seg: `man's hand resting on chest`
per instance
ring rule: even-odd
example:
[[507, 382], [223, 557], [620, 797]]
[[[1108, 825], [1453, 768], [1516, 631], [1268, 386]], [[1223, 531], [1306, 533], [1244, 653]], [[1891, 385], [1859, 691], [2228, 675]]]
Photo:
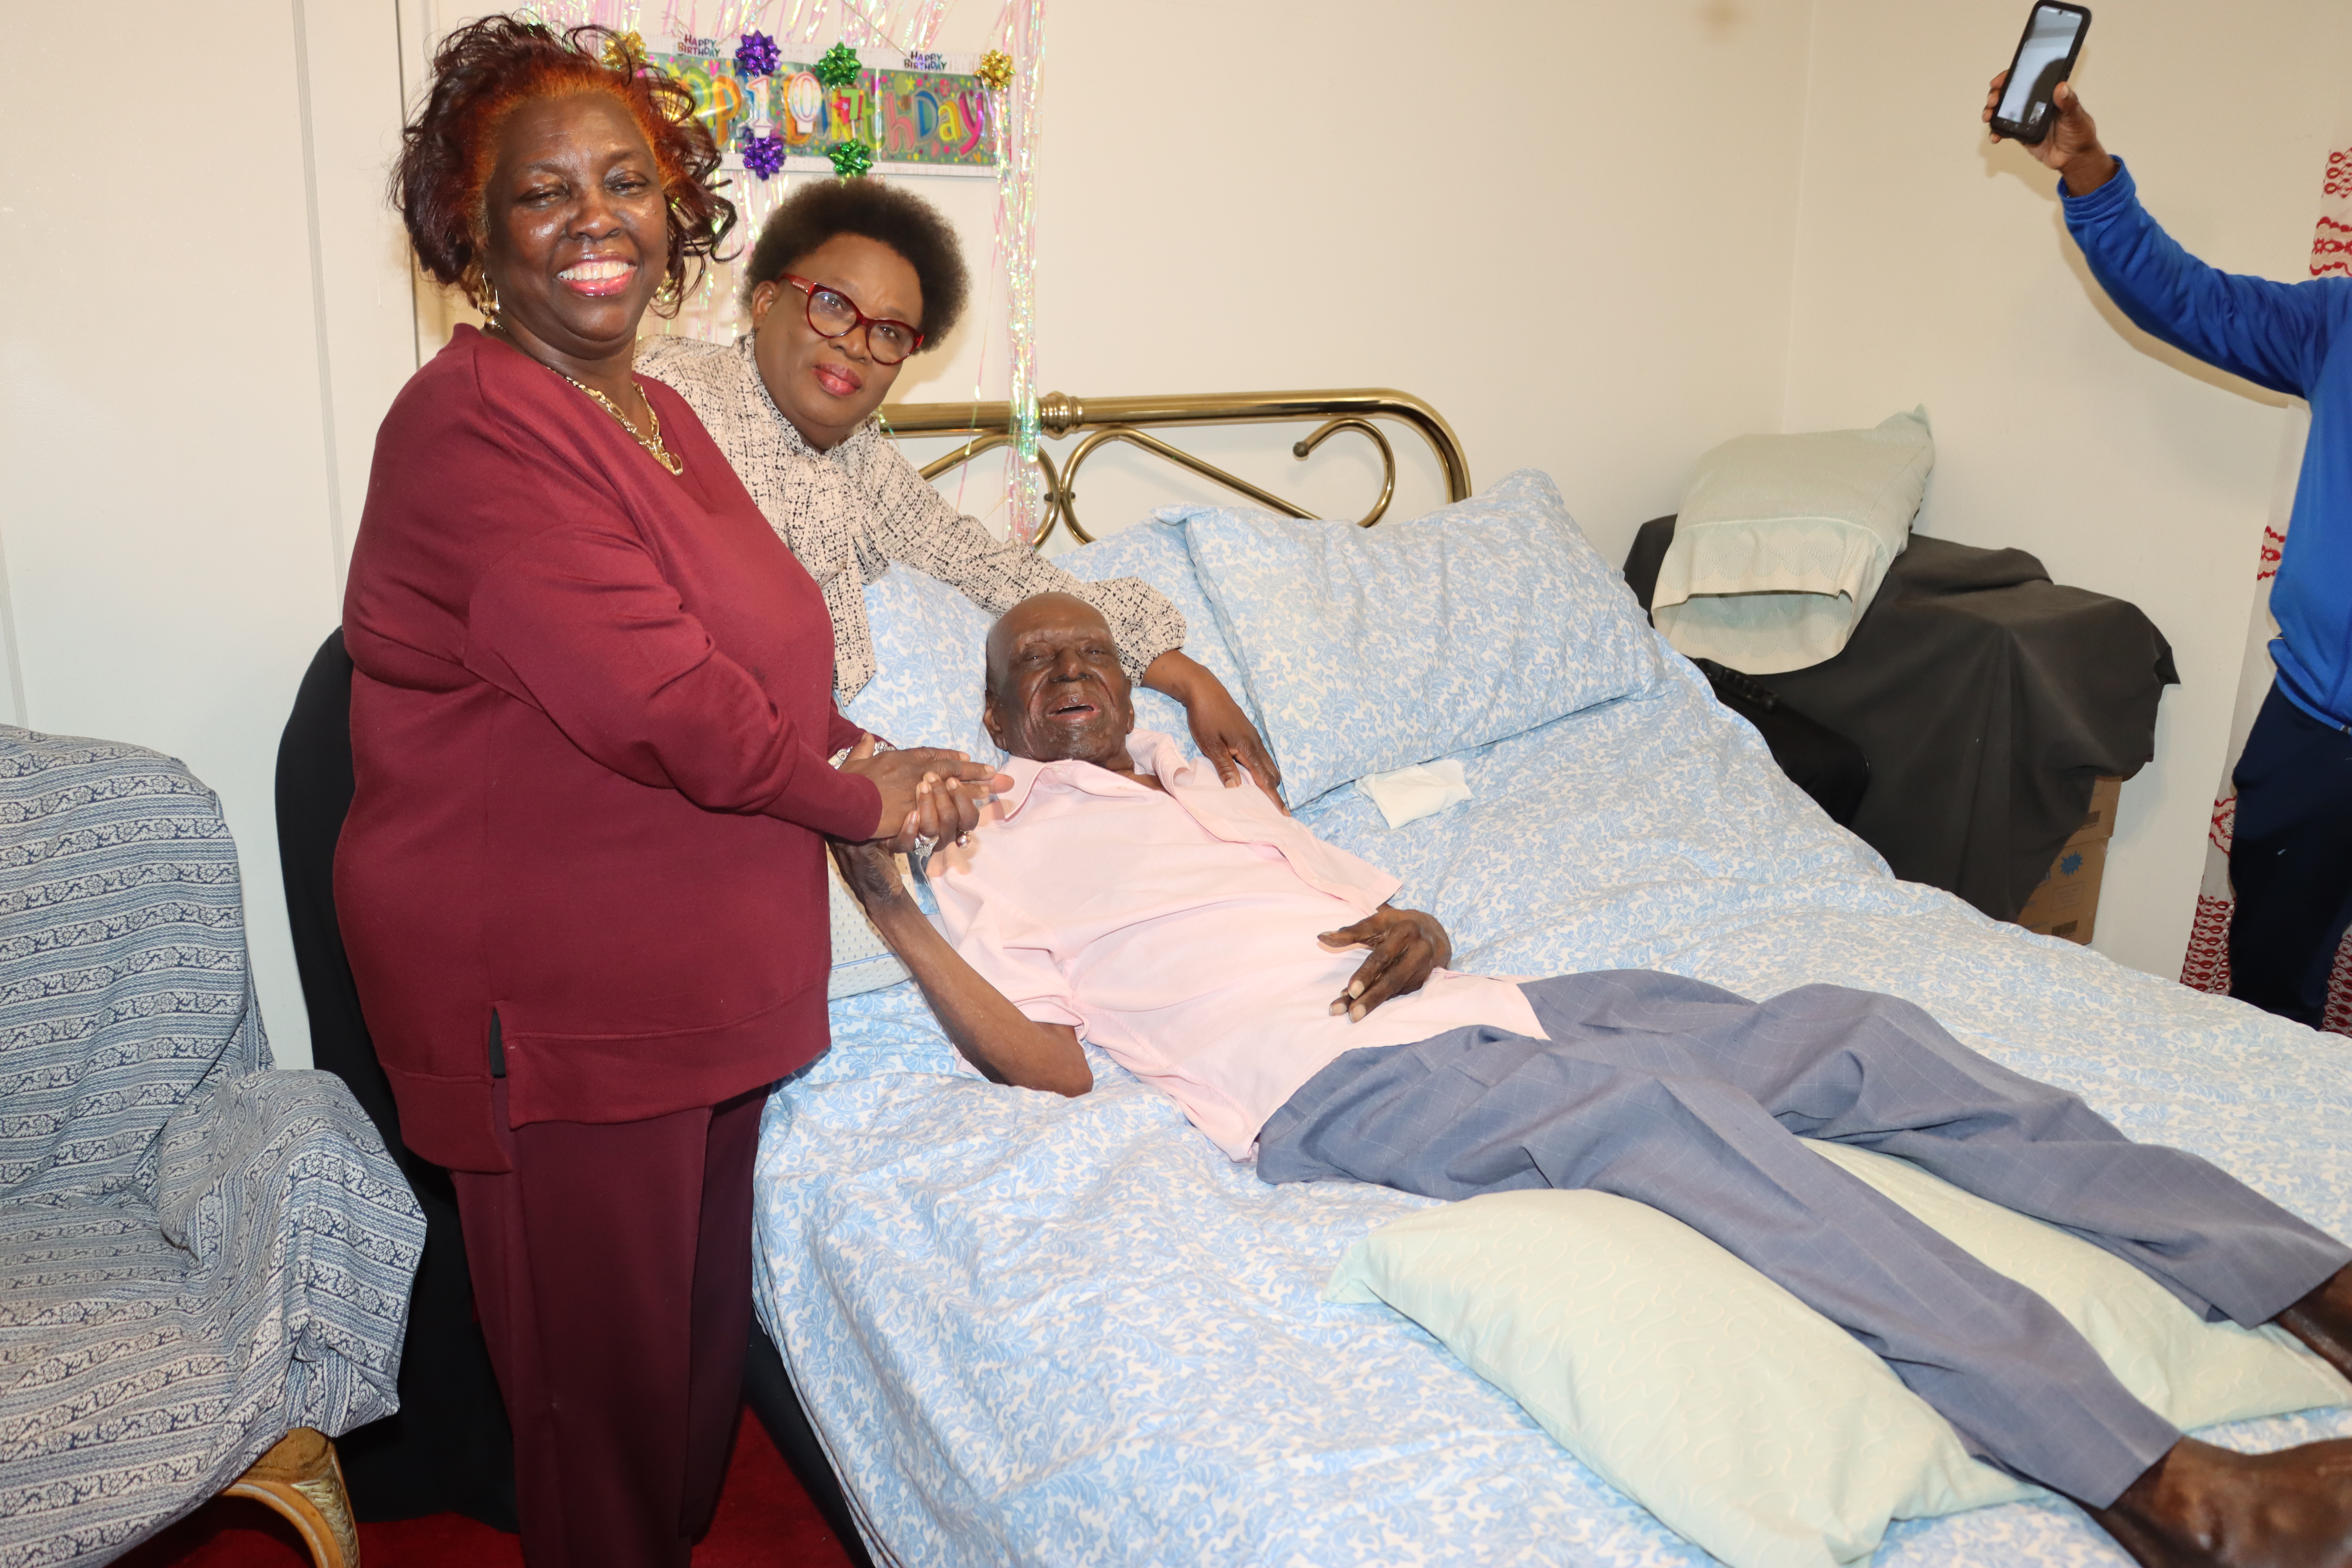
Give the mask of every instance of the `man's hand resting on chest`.
[[1318, 940], [1329, 949], [1366, 946], [1371, 951], [1343, 993], [1329, 1004], [1333, 1016], [1344, 1012], [1352, 1022], [1360, 1021], [1386, 1000], [1421, 989], [1433, 969], [1449, 965], [1452, 954], [1450, 937], [1434, 915], [1385, 904], [1365, 919], [1336, 931], [1323, 933]]

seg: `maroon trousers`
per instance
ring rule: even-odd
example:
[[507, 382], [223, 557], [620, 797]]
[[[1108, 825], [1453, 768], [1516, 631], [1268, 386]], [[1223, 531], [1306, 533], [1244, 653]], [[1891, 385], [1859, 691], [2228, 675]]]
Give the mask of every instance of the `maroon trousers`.
[[503, 1080], [495, 1089], [494, 1123], [513, 1168], [507, 1173], [454, 1173], [476, 1302], [514, 1434], [517, 1497], [525, 1559], [531, 1568], [688, 1568], [692, 1540], [709, 1524], [738, 1425], [751, 1305], [751, 1177], [764, 1091], [650, 1120], [612, 1124], [549, 1121], [509, 1128]]

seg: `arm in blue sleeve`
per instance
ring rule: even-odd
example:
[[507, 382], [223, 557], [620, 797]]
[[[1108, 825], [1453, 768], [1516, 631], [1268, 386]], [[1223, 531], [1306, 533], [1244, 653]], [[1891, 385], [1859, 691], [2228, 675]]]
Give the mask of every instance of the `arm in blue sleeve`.
[[2063, 195], [2066, 222], [2095, 278], [2127, 319], [2153, 335], [2204, 362], [2274, 391], [2305, 396], [2325, 359], [2333, 315], [2330, 287], [2321, 282], [2285, 283], [2223, 272], [2189, 255], [2140, 205], [2129, 171], [2120, 167], [2114, 177], [2086, 196]]

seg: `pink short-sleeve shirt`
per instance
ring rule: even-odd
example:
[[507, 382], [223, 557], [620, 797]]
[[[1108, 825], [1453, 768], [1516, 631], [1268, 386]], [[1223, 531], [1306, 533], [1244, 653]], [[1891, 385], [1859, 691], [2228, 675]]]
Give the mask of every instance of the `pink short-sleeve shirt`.
[[1259, 1127], [1300, 1087], [1339, 1055], [1360, 1047], [1409, 1044], [1467, 1025], [1489, 1025], [1540, 1038], [1543, 1030], [1516, 984], [1439, 969], [1418, 992], [1391, 1000], [1357, 1023], [1328, 1010], [1366, 956], [1363, 949], [1327, 950], [1317, 937], [1368, 916], [1400, 887], [1390, 874], [1318, 838], [1253, 787], [1225, 788], [1207, 763], [1189, 763], [1167, 736], [1139, 730], [1128, 740], [1131, 758], [1165, 785], [1165, 795], [1088, 763], [1008, 761], [1013, 788], [990, 807], [968, 847], [944, 847], [929, 862], [941, 930], [957, 951], [1030, 1019], [1069, 1026], [1170, 1098], [1234, 1161], [1252, 1159]]

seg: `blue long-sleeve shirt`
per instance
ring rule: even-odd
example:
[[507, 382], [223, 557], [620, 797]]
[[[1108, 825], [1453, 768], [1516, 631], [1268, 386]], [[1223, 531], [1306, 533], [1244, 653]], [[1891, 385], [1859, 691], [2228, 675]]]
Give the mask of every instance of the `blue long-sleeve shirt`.
[[2336, 728], [2352, 728], [2352, 279], [2330, 278], [2287, 283], [2226, 273], [2198, 260], [2164, 232], [2140, 204], [2129, 170], [2120, 168], [2113, 179], [2084, 197], [2063, 194], [2066, 221], [2092, 271], [2120, 310], [2141, 329], [2209, 363], [2274, 391], [2304, 397], [2311, 406], [2312, 423], [2289, 529], [2270, 602], [2282, 634], [2270, 645], [2283, 690], [2299, 708]]

